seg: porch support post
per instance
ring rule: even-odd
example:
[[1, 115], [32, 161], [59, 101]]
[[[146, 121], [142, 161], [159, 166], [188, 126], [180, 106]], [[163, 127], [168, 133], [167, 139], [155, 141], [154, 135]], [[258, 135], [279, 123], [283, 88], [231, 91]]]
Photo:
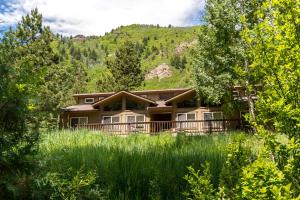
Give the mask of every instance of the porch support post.
[[123, 94], [122, 99], [122, 111], [126, 110], [126, 98]]

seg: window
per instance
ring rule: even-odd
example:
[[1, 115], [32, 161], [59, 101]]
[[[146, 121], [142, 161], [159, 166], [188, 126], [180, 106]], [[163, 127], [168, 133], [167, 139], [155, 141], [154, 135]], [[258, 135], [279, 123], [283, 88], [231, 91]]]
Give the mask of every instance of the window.
[[88, 122], [88, 117], [72, 117], [71, 120], [71, 127], [75, 127], [79, 124], [80, 125], [89, 123]]
[[85, 98], [85, 103], [94, 103], [94, 98]]
[[103, 116], [102, 124], [103, 123], [104, 124], [108, 124], [119, 123], [120, 121], [120, 117], [118, 116]]
[[109, 131], [107, 132], [113, 131], [120, 130], [120, 125], [117, 123], [120, 123], [120, 117], [118, 116], [103, 116], [102, 121], [103, 127], [103, 131]]
[[106, 106], [104, 106], [103, 110], [106, 111], [118, 111], [122, 110], [122, 103], [121, 101], [118, 101], [114, 102]]
[[143, 104], [138, 103], [134, 101], [132, 101], [128, 99], [126, 99], [126, 110], [145, 110], [145, 105]]
[[[218, 120], [222, 120], [223, 118], [223, 113], [221, 112], [204, 112], [204, 127], [206, 128], [210, 128], [217, 129], [222, 128], [222, 121], [218, 121]], [[217, 121], [212, 121], [215, 120]]]
[[196, 98], [192, 98], [192, 99], [182, 101], [182, 102], [177, 103], [177, 107], [180, 108], [190, 108], [197, 107], [197, 100]]
[[196, 113], [178, 113], [177, 116], [177, 121], [191, 121], [196, 120]]
[[138, 131], [144, 129], [144, 123], [138, 123], [140, 122], [144, 122], [145, 120], [145, 115], [128, 115], [127, 118], [127, 123], [132, 123], [134, 124], [129, 124], [127, 128], [128, 128], [129, 131]]
[[[177, 113], [177, 121], [195, 121], [196, 119], [196, 113]], [[178, 122], [180, 123], [175, 123], [177, 124], [177, 128], [185, 128], [183, 129], [190, 128], [195, 128], [196, 124], [195, 122]]]

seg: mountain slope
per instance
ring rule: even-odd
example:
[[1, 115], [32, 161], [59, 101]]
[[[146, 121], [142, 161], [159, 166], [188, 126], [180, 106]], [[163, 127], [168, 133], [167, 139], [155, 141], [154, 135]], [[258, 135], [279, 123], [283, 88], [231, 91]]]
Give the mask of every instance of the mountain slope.
[[191, 73], [190, 54], [189, 52], [196, 43], [197, 39], [197, 35], [201, 27], [197, 26], [193, 27], [162, 27], [150, 25], [131, 25], [129, 26], [122, 26], [102, 36], [85, 37], [79, 35], [67, 40], [62, 44], [57, 44], [58, 49], [61, 53], [63, 47], [70, 60], [74, 59], [79, 61], [86, 65], [88, 76], [87, 90], [90, 92], [99, 91], [99, 86], [96, 84], [98, 80], [103, 78], [108, 73], [109, 73], [106, 67], [106, 61], [114, 57], [114, 54], [117, 48], [121, 46], [126, 40], [137, 42], [139, 43], [143, 51], [141, 64], [146, 75], [154, 69], [161, 65], [167, 66], [169, 71], [167, 74], [171, 74], [170, 77], [149, 79], [138, 89], [161, 89], [170, 88], [187, 87], [191, 85]]

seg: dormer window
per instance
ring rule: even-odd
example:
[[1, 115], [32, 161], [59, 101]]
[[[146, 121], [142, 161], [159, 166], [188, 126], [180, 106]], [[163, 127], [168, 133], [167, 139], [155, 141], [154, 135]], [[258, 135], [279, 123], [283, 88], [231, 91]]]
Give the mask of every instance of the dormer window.
[[94, 98], [85, 98], [85, 103], [87, 104], [94, 103]]

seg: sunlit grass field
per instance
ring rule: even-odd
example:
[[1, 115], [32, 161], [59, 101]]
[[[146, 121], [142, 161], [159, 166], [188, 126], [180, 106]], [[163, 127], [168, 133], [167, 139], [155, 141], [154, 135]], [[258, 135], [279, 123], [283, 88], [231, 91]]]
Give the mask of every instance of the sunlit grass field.
[[[187, 166], [192, 166], [197, 169], [206, 161], [210, 163], [213, 176], [214, 182], [217, 183], [220, 171], [226, 158], [226, 148], [228, 144], [236, 139], [245, 135], [242, 133], [231, 133], [213, 135], [197, 136], [189, 136], [179, 135], [175, 137], [170, 134], [163, 134], [156, 136], [137, 134], [130, 135], [126, 137], [122, 136], [115, 136], [104, 134], [97, 132], [91, 132], [84, 130], [78, 131], [60, 131], [43, 134], [38, 156], [39, 156], [45, 171], [62, 173], [68, 169], [77, 170], [82, 169], [86, 171], [92, 170], [96, 172], [97, 176], [97, 182], [101, 188], [109, 190], [110, 199], [151, 199], [153, 197], [159, 197], [159, 199], [183, 199], [182, 193], [186, 187], [186, 183], [183, 178], [187, 171]], [[254, 136], [247, 136], [247, 145], [253, 147], [254, 152], [258, 147], [258, 139]]]

